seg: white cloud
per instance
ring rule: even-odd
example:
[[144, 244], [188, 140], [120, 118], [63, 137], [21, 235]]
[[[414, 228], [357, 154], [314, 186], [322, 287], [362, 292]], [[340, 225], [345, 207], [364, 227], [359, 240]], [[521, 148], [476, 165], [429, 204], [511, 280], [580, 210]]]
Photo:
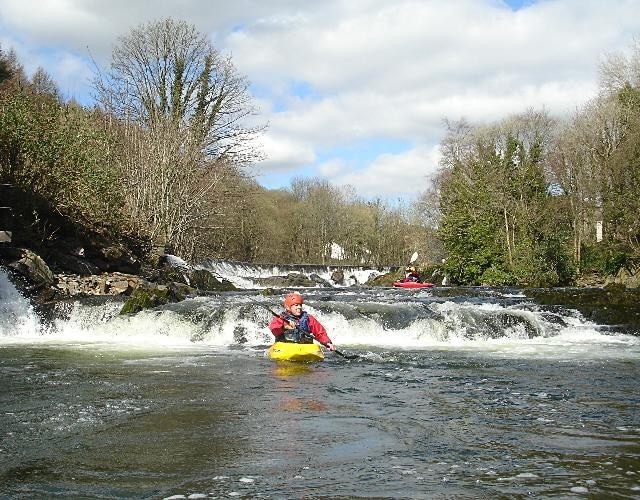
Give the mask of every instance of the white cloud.
[[[598, 64], [608, 52], [628, 49], [634, 35], [640, 33], [639, 0], [544, 0], [514, 12], [499, 0], [324, 0], [320, 2], [241, 0], [231, 3], [220, 0], [158, 0], [152, 4], [139, 0], [114, 0], [107, 2], [80, 0], [37, 1], [33, 0], [0, 0], [0, 38], [6, 50], [8, 41], [19, 41], [19, 55], [26, 58], [25, 66], [41, 65], [57, 79], [66, 95], [77, 93], [90, 70], [88, 51], [103, 65], [119, 35], [141, 23], [165, 17], [184, 19], [210, 35], [217, 48], [231, 55], [238, 69], [259, 89], [262, 120], [270, 125], [262, 140], [268, 160], [255, 167], [263, 172], [292, 172], [316, 164], [316, 172], [340, 183], [355, 179], [370, 196], [406, 190], [409, 184], [417, 195], [423, 181], [407, 184], [407, 178], [421, 177], [436, 166], [433, 147], [444, 135], [442, 118], [494, 121], [529, 108], [548, 110], [552, 114], [570, 113], [596, 94]], [[361, 162], [337, 157], [322, 165], [316, 163], [332, 150], [370, 143], [374, 137], [409, 144], [407, 153], [382, 153], [361, 171]], [[365, 150], [362, 157], [373, 157]]]
[[309, 145], [289, 139], [286, 137], [271, 134], [265, 136], [260, 140], [266, 157], [261, 166], [271, 171], [285, 171], [296, 168], [301, 165], [315, 163], [316, 157], [313, 148]]
[[414, 197], [416, 193], [426, 189], [431, 177], [437, 170], [440, 157], [439, 147], [422, 145], [413, 149], [397, 154], [382, 154], [363, 170], [353, 170], [344, 162], [338, 159], [333, 159], [319, 166], [319, 171], [333, 183], [341, 186], [352, 185], [361, 196], [373, 198], [377, 197], [408, 200]]

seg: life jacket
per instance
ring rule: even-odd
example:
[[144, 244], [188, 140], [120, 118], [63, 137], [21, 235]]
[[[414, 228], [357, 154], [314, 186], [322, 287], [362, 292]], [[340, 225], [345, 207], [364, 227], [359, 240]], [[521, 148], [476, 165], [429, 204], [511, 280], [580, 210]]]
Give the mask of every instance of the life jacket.
[[308, 313], [303, 311], [301, 316], [298, 318], [285, 311], [280, 316], [287, 321], [294, 323], [297, 326], [292, 330], [285, 330], [284, 336], [286, 341], [300, 343], [313, 343], [313, 336], [310, 330]]

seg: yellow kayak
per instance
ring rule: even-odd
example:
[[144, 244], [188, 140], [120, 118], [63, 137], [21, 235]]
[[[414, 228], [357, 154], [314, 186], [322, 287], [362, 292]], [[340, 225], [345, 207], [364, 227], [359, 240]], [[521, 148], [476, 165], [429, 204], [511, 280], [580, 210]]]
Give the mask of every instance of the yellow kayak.
[[289, 342], [276, 342], [267, 350], [267, 354], [271, 359], [279, 361], [308, 362], [318, 362], [324, 360], [324, 355], [320, 346], [314, 343], [305, 344]]

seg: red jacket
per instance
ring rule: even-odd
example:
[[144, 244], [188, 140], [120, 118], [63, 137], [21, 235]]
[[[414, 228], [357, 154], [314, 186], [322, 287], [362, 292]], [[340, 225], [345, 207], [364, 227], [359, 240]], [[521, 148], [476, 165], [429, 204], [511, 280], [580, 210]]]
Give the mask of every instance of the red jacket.
[[[332, 343], [325, 329], [319, 321], [315, 319], [312, 315], [308, 314], [308, 322], [310, 333], [322, 344]], [[283, 335], [285, 331], [284, 327], [285, 321], [279, 317], [274, 317], [269, 326], [269, 328], [276, 338]]]

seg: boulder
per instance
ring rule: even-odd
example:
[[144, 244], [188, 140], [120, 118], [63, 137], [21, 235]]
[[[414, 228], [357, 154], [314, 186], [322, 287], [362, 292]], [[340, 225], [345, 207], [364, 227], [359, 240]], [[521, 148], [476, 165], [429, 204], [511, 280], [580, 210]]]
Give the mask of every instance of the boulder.
[[145, 282], [139, 285], [133, 292], [121, 309], [120, 314], [123, 315], [136, 313], [143, 310], [160, 306], [172, 302], [179, 302], [183, 300], [190, 294], [196, 291], [190, 287], [182, 283], [170, 283], [166, 285], [161, 285]]
[[8, 266], [29, 280], [35, 288], [46, 286], [53, 285], [55, 281], [54, 275], [44, 260], [34, 252], [26, 249], [21, 249], [21, 257], [17, 260], [8, 264]]
[[275, 276], [264, 278], [255, 278], [254, 281], [266, 286], [279, 288], [288, 287], [294, 288], [297, 287], [314, 287], [317, 283], [313, 280], [300, 273], [292, 272], [285, 276]]
[[341, 270], [336, 270], [332, 272], [331, 277], [331, 281], [336, 284], [340, 285], [344, 284], [344, 272]]
[[313, 281], [318, 285], [320, 285], [324, 287], [332, 287], [331, 283], [330, 283], [326, 280], [320, 277], [318, 274], [313, 273], [309, 275], [309, 279]]
[[203, 269], [195, 269], [188, 273], [191, 286], [201, 291], [229, 291], [236, 290], [236, 288], [230, 281], [220, 278], [218, 278], [208, 271]]
[[403, 278], [404, 276], [403, 272], [400, 270], [394, 271], [384, 274], [371, 277], [366, 283], [367, 286], [380, 286], [387, 287], [392, 286], [393, 283]]
[[109, 287], [109, 291], [111, 294], [118, 295], [125, 294], [129, 293], [132, 289], [130, 284], [128, 280], [117, 280], [119, 281], [112, 282]]
[[138, 274], [141, 268], [141, 264], [131, 252], [120, 246], [112, 245], [98, 249], [98, 255], [94, 257], [96, 261], [103, 262], [107, 266], [109, 271], [133, 274]]
[[640, 287], [640, 268], [635, 267], [625, 268], [620, 269], [616, 275], [605, 279], [605, 286], [612, 284], [624, 285], [630, 288], [636, 288]]

